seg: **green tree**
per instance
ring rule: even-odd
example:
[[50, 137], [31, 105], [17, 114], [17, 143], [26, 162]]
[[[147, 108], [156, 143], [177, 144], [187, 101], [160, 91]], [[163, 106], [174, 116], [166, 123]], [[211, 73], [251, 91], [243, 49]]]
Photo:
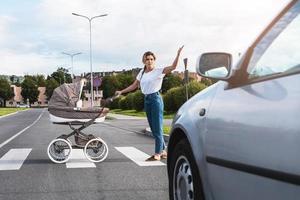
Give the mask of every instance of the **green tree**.
[[0, 102], [0, 106], [1, 104], [4, 108], [6, 104], [7, 99], [8, 100], [11, 99], [14, 95], [13, 91], [12, 91], [9, 83], [7, 79], [1, 78], [0, 79], [0, 101], [2, 100], [2, 103]]
[[60, 67], [56, 70], [58, 71], [53, 72], [51, 75], [51, 77], [55, 79], [60, 85], [64, 83], [70, 83], [72, 82], [72, 78], [70, 73], [68, 73], [68, 70], [64, 68]]
[[133, 77], [131, 73], [123, 73], [119, 74], [111, 76], [106, 76], [102, 78], [102, 83], [100, 87], [101, 90], [103, 90], [103, 97], [105, 98], [113, 96], [116, 90], [118, 90], [123, 89], [127, 87], [134, 81], [135, 77]]
[[20, 87], [21, 84], [20, 83], [19, 77], [15, 76], [17, 75], [13, 75], [9, 77], [11, 84], [16, 85], [18, 87]]
[[51, 97], [55, 88], [56, 88], [60, 85], [59, 84], [54, 78], [50, 78], [50, 79], [46, 81], [46, 89], [45, 93], [47, 97], [47, 100], [50, 100]]
[[115, 92], [118, 88], [120, 88], [119, 86], [120, 84], [116, 76], [106, 76], [102, 78], [102, 84], [100, 88], [103, 90], [103, 98], [107, 98], [113, 96]]
[[25, 78], [21, 85], [22, 90], [21, 93], [22, 96], [25, 102], [28, 98], [30, 105], [36, 101], [38, 100], [39, 90], [38, 92], [38, 87], [36, 83], [33, 78], [29, 76], [25, 76]]
[[118, 89], [123, 89], [129, 86], [135, 79], [136, 78], [131, 75], [133, 74], [127, 73], [119, 73], [121, 74], [117, 74], [116, 77], [118, 81], [117, 88]]
[[169, 89], [183, 85], [182, 84], [182, 79], [178, 76], [173, 74], [169, 74], [165, 76], [162, 84], [162, 93], [166, 93]]
[[45, 87], [46, 85], [46, 81], [44, 75], [25, 75], [25, 78], [30, 79], [34, 81], [38, 87]]
[[36, 83], [38, 87], [45, 87], [46, 85], [46, 81], [44, 75], [38, 75], [34, 76], [36, 77]]

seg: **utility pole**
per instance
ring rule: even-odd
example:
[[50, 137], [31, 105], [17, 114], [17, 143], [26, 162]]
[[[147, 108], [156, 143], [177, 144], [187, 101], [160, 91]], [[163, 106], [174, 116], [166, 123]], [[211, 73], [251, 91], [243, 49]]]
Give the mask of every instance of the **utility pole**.
[[184, 75], [185, 84], [186, 92], [186, 100], [187, 102], [189, 97], [188, 96], [188, 90], [189, 76], [187, 68], [187, 64], [188, 58], [184, 58], [183, 60], [185, 68]]

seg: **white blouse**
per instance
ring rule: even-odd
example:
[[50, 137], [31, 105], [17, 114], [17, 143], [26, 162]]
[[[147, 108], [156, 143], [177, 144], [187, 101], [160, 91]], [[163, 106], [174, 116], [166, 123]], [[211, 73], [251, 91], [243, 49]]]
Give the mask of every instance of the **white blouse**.
[[163, 72], [164, 68], [154, 68], [152, 71], [148, 72], [144, 72], [143, 77], [142, 74], [144, 70], [143, 68], [139, 73], [136, 78], [139, 82], [140, 81], [141, 90], [143, 94], [149, 94], [157, 92], [161, 89], [163, 80], [163, 78], [165, 75]]

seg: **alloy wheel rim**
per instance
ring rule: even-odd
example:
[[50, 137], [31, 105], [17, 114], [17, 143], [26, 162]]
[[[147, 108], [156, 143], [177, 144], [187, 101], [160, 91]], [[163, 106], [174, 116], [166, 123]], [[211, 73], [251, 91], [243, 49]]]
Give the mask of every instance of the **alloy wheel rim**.
[[173, 182], [174, 199], [179, 200], [194, 200], [194, 193], [193, 180], [192, 175], [191, 166], [189, 162], [185, 156], [180, 156], [177, 160], [175, 166]]

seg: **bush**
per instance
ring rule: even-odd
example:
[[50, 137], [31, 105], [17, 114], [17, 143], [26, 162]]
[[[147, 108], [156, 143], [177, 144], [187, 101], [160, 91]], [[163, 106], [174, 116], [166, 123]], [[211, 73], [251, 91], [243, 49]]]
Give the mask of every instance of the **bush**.
[[133, 109], [135, 109], [137, 111], [142, 111], [144, 108], [144, 96], [140, 90], [138, 90], [134, 93], [132, 94], [134, 94], [133, 101]]
[[110, 109], [118, 109], [119, 107], [119, 103], [120, 99], [124, 96], [121, 96], [117, 98], [113, 100], [113, 101], [109, 106]]
[[128, 105], [127, 102], [126, 97], [123, 97], [119, 100], [118, 104], [120, 105], [118, 105], [120, 109], [126, 110]]
[[164, 105], [164, 110], [167, 111], [174, 111], [175, 109], [175, 103], [174, 101], [175, 95], [180, 87], [177, 87], [173, 88], [167, 91], [167, 93], [163, 95]]
[[189, 83], [188, 88], [189, 98], [190, 98], [199, 92], [207, 87], [205, 84], [197, 82], [198, 81], [193, 81]]
[[134, 99], [134, 93], [130, 93], [126, 96], [127, 102], [127, 109], [133, 109]]
[[[166, 111], [173, 111], [173, 112], [177, 111], [180, 107], [186, 100], [186, 91], [185, 86], [180, 86], [182, 87], [178, 87], [170, 89], [163, 97], [164, 98], [165, 108]], [[196, 81], [193, 81], [188, 84], [188, 90], [189, 98], [190, 98], [202, 90], [206, 87], [205, 85]]]

